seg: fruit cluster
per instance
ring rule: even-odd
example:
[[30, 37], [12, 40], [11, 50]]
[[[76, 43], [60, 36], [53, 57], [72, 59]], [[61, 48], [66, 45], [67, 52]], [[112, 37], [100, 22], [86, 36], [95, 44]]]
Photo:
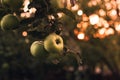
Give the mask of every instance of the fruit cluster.
[[35, 41], [31, 44], [30, 51], [33, 56], [38, 58], [39, 59], [44, 60], [44, 62], [54, 64], [58, 64], [58, 63], [63, 65], [64, 66], [77, 66], [78, 64], [78, 62], [76, 58], [75, 54], [71, 53], [68, 53], [64, 54], [65, 50], [64, 51], [65, 46], [64, 45], [63, 38], [59, 35], [55, 33], [52, 33], [48, 35], [44, 40], [45, 41]]
[[[41, 4], [38, 0], [38, 6], [32, 5], [35, 3], [30, 3], [32, 4], [27, 7], [34, 6], [37, 10], [37, 11], [34, 18], [26, 19], [21, 19], [17, 13], [21, 13], [18, 11], [22, 6], [24, 0], [16, 0], [18, 1], [10, 0], [1, 0], [2, 8], [8, 10], [7, 12], [3, 14], [1, 19], [0, 20], [0, 25], [1, 29], [5, 31], [8, 30], [12, 30], [17, 29], [21, 26], [19, 25], [24, 26], [22, 25], [26, 26], [24, 30], [25, 30], [29, 33], [27, 34], [30, 35], [34, 37], [42, 39], [42, 41], [35, 41], [31, 44], [30, 49], [31, 54], [36, 57], [41, 58], [42, 58], [42, 60], [46, 59], [45, 61], [49, 62], [49, 61], [53, 63], [58, 63], [60, 61], [64, 64], [70, 64], [74, 65], [74, 63], [78, 63], [77, 62], [76, 58], [73, 53], [71, 54], [65, 54], [64, 56], [65, 50], [66, 52], [64, 44], [63, 39], [59, 34], [61, 33], [62, 29], [62, 23], [58, 21], [58, 18], [53, 19], [49, 19], [48, 16], [48, 15], [52, 13], [47, 14], [49, 13], [43, 15], [39, 15], [39, 12], [44, 12], [40, 10], [42, 9], [40, 8], [39, 7], [39, 3]], [[32, 1], [37, 3], [36, 1], [34, 1], [36, 0]], [[41, 1], [43, 0], [39, 0]], [[10, 12], [8, 12], [9, 10]]]
[[56, 54], [59, 56], [63, 54], [60, 53], [63, 53], [64, 44], [63, 40], [61, 36], [55, 33], [52, 33], [48, 35], [44, 40], [45, 41], [34, 41], [31, 46], [30, 49], [31, 54], [36, 57], [43, 58], [43, 57], [46, 58], [48, 54], [50, 57], [51, 54], [55, 55], [53, 54], [57, 55]]

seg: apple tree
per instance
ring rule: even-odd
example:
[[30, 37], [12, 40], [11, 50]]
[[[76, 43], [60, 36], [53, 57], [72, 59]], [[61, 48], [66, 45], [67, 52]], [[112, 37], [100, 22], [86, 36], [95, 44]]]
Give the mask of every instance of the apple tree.
[[86, 80], [108, 80], [108, 75], [112, 79], [119, 80], [120, 78], [119, 52], [120, 52], [119, 46], [120, 15], [119, 0], [0, 0], [0, 36], [1, 34], [0, 43], [0, 75], [0, 79], [3, 80], [10, 80], [8, 79], [17, 80], [74, 80], [81, 80], [79, 79]]
[[[64, 5], [66, 4], [61, 4], [62, 0], [60, 0], [60, 2], [56, 0], [20, 0], [16, 1], [12, 0], [1, 0], [0, 3], [0, 27], [2, 39], [1, 42], [1, 58], [2, 56], [1, 60], [1, 71], [0, 73], [3, 74], [0, 78], [4, 80], [5, 79], [9, 80], [9, 78], [14, 79], [20, 79], [27, 78], [32, 80], [33, 79], [48, 79], [49, 77], [48, 78], [44, 77], [45, 75], [50, 76], [49, 72], [53, 70], [52, 74], [53, 74], [57, 73], [53, 71], [57, 71], [61, 68], [59, 75], [62, 75], [61, 73], [63, 73], [70, 69], [71, 71], [75, 70], [81, 63], [80, 52], [79, 46], [75, 43], [73, 38], [69, 36], [70, 32], [68, 32], [74, 28], [75, 27], [67, 28], [70, 30], [67, 30], [66, 24], [68, 24], [68, 22], [64, 22], [66, 18], [61, 18], [60, 20], [60, 16], [63, 15], [72, 21], [72, 26], [76, 25], [75, 17], [73, 13]], [[71, 2], [70, 5], [71, 3], [73, 7], [75, 3]], [[23, 77], [20, 78], [20, 74], [23, 74]], [[70, 40], [71, 45], [67, 45]], [[72, 49], [73, 46], [75, 46], [75, 49]], [[71, 76], [74, 73], [70, 72]], [[64, 78], [67, 76], [63, 75], [63, 77]], [[38, 70], [37, 67], [41, 67]], [[20, 44], [21, 46], [17, 45]]]

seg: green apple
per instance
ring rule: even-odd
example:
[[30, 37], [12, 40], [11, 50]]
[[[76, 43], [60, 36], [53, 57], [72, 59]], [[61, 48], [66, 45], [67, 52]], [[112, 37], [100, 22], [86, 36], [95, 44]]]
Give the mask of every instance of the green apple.
[[56, 34], [57, 33], [53, 33], [49, 34], [45, 39], [44, 42], [44, 46], [46, 50], [50, 53], [61, 53], [63, 50], [64, 45], [63, 40], [61, 36]]
[[46, 57], [47, 53], [48, 53], [44, 48], [44, 46], [43, 41], [34, 41], [31, 45], [30, 50], [31, 54], [36, 57]]
[[1, 0], [2, 5], [7, 8], [9, 8], [13, 10], [16, 10], [22, 7], [23, 3], [24, 0]]
[[19, 21], [17, 17], [12, 14], [8, 14], [4, 16], [3, 17], [1, 20], [1, 24], [0, 22], [1, 26], [1, 29], [4, 30], [9, 30], [16, 29], [18, 27], [19, 23]]

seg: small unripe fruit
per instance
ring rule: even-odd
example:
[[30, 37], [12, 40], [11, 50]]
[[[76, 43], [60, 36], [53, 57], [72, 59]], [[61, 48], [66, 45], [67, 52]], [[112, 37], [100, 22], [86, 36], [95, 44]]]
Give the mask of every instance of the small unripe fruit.
[[42, 41], [34, 41], [31, 46], [30, 49], [31, 54], [36, 57], [45, 57], [46, 56], [48, 52], [44, 49], [44, 45]]
[[61, 53], [63, 50], [64, 45], [63, 40], [61, 36], [56, 34], [57, 33], [52, 33], [46, 37], [44, 41], [44, 46], [46, 50], [50, 53]]
[[3, 17], [1, 20], [1, 26], [2, 30], [9, 30], [16, 29], [18, 27], [19, 23], [19, 21], [17, 17], [12, 14], [8, 14], [4, 16]]

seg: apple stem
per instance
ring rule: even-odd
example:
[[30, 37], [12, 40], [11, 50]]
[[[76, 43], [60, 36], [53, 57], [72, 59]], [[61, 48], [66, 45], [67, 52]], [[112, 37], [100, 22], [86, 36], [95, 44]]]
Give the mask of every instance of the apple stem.
[[60, 40], [58, 39], [56, 39], [56, 44], [59, 44], [60, 42]]

